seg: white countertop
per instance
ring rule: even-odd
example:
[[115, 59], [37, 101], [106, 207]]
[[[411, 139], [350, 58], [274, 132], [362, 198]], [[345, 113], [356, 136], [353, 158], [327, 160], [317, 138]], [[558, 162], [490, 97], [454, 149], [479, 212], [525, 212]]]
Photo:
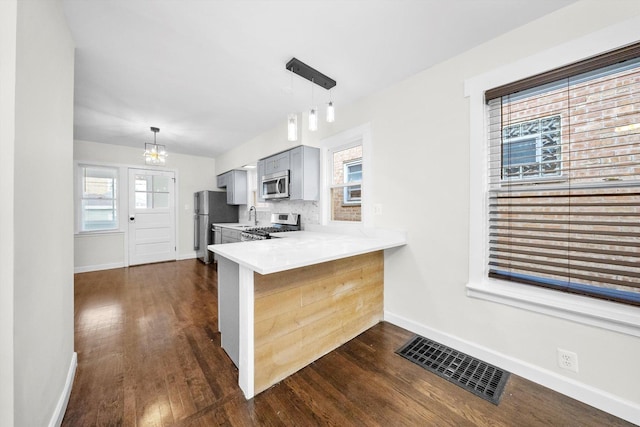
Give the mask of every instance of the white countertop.
[[250, 269], [260, 274], [268, 274], [320, 263], [404, 245], [406, 244], [406, 234], [399, 231], [371, 230], [358, 235], [308, 231], [301, 231], [277, 233], [277, 237], [272, 239], [215, 245], [209, 245], [208, 249], [215, 253]]

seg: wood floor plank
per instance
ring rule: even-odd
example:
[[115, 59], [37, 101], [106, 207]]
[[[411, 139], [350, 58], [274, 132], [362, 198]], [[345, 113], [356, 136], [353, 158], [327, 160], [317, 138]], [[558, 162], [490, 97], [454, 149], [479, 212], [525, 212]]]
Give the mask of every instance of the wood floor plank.
[[[467, 426], [632, 426], [627, 422], [516, 376], [511, 376], [499, 405], [495, 406], [393, 353], [413, 335], [409, 332], [383, 321], [329, 354], [249, 400], [245, 399], [237, 384], [237, 370], [220, 345], [217, 323], [217, 276], [214, 268], [192, 260], [181, 261], [79, 274], [75, 275], [75, 347], [78, 354], [78, 367], [63, 426], [150, 426], [201, 427], [220, 426], [392, 426], [408, 425]], [[281, 291], [275, 280], [266, 291], [267, 296]], [[340, 292], [348, 292], [348, 284], [338, 286]], [[310, 268], [300, 272], [313, 275], [316, 269]], [[315, 294], [307, 296], [309, 303], [316, 300]], [[372, 269], [363, 275], [378, 274]], [[354, 263], [345, 261], [347, 268]]]

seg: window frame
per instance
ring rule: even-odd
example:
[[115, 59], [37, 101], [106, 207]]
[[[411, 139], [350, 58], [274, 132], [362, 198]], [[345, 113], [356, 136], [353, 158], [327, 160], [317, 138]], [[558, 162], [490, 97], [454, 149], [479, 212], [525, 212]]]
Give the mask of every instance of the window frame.
[[[128, 185], [128, 168], [138, 168], [133, 165], [128, 165], [116, 163], [94, 161], [81, 159], [73, 161], [74, 173], [74, 235], [79, 236], [87, 236], [101, 234], [127, 233], [128, 229], [128, 221], [122, 219], [128, 217], [129, 208]], [[79, 203], [80, 199], [80, 192], [82, 189], [82, 178], [81, 167], [83, 166], [100, 167], [118, 169], [118, 185], [117, 189], [118, 205], [120, 213], [119, 227], [116, 229], [101, 231], [81, 231], [81, 222], [80, 211], [81, 207]], [[161, 169], [166, 171], [166, 168]]]
[[[345, 230], [363, 228], [369, 228], [373, 226], [372, 198], [374, 185], [373, 176], [371, 169], [373, 164], [372, 133], [369, 122], [324, 139], [320, 141], [322, 168], [320, 200], [321, 214], [320, 225], [344, 228]], [[362, 145], [362, 155], [361, 159], [363, 167], [361, 186], [364, 193], [360, 203], [361, 209], [361, 221], [336, 221], [331, 219], [331, 211], [332, 205], [330, 193], [333, 187], [344, 187], [344, 184], [336, 186], [332, 183], [333, 174], [332, 153], [356, 145]]]
[[[121, 215], [122, 210], [121, 197], [122, 181], [120, 168], [116, 166], [112, 166], [100, 164], [86, 163], [77, 163], [75, 168], [77, 176], [76, 183], [75, 199], [76, 209], [76, 233], [81, 234], [110, 233], [120, 231], [122, 226]], [[84, 186], [84, 171], [88, 168], [92, 168], [109, 170], [115, 174], [115, 180], [113, 187], [114, 197], [107, 200], [112, 200], [115, 205], [114, 209], [116, 218], [115, 227], [110, 228], [84, 229], [83, 216], [83, 202], [86, 200], [96, 200], [100, 198], [88, 198], [84, 197], [83, 184]]]
[[590, 34], [512, 63], [501, 66], [483, 74], [466, 80], [464, 84], [465, 97], [469, 98], [470, 143], [469, 196], [470, 209], [469, 222], [469, 279], [466, 286], [467, 296], [505, 305], [622, 333], [640, 338], [640, 312], [634, 307], [589, 297], [569, 294], [532, 286], [514, 286], [508, 282], [487, 277], [488, 267], [486, 261], [488, 254], [488, 243], [486, 238], [488, 230], [488, 212], [486, 200], [488, 185], [486, 130], [485, 94], [487, 90], [559, 67], [577, 62], [637, 42], [637, 21], [629, 20]]

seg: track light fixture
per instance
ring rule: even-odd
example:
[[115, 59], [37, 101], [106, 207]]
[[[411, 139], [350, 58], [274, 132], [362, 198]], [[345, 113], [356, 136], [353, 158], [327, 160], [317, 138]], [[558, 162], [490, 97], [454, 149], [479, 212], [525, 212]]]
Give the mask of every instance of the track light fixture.
[[[286, 65], [286, 69], [308, 80], [312, 83], [311, 90], [311, 106], [309, 110], [309, 130], [313, 131], [317, 130], [318, 122], [318, 109], [314, 102], [314, 84], [328, 90], [336, 86], [336, 81], [300, 61], [294, 57]], [[335, 120], [335, 111], [333, 103], [330, 96], [326, 112], [326, 122], [332, 122]], [[291, 142], [297, 140], [297, 115], [296, 118], [296, 137], [292, 140], [291, 119], [292, 114], [290, 113], [288, 123], [288, 138]]]

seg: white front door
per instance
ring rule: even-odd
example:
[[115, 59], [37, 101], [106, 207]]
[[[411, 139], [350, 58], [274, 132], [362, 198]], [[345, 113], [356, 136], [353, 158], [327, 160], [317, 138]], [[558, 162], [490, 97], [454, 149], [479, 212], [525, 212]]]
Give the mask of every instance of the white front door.
[[129, 169], [129, 216], [128, 220], [129, 228], [129, 265], [134, 265], [172, 260], [176, 260], [175, 227], [175, 198], [174, 193], [175, 181], [174, 172], [137, 169]]

